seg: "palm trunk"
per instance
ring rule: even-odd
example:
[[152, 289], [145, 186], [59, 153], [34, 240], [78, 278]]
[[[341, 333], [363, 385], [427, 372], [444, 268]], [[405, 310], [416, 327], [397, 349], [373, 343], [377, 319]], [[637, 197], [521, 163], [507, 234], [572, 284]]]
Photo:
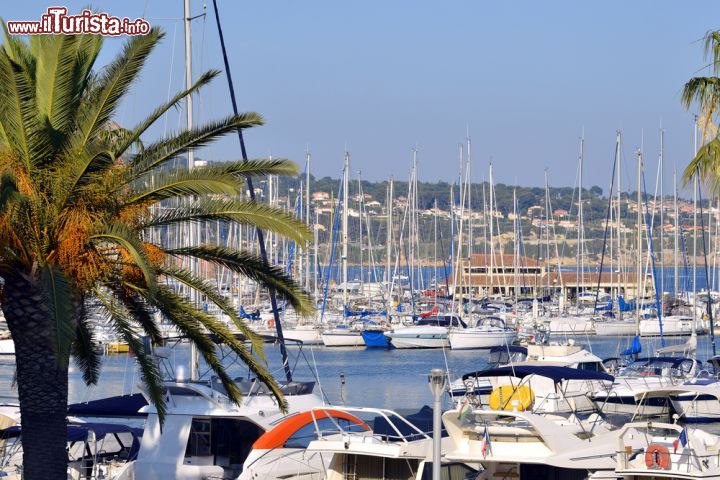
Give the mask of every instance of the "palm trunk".
[[65, 480], [67, 476], [67, 459], [66, 446], [67, 430], [66, 417], [68, 394], [68, 369], [58, 367], [52, 340], [53, 336], [50, 309], [39, 285], [31, 280], [16, 277], [5, 281], [2, 303], [2, 309], [15, 344], [17, 384], [21, 414], [23, 457], [23, 479], [28, 480]]

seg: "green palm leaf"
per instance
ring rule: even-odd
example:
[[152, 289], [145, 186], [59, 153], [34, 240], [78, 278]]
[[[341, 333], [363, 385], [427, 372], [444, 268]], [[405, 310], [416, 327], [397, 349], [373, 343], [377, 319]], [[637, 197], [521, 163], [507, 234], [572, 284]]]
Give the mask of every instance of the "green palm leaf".
[[122, 98], [137, 77], [149, 55], [155, 46], [164, 35], [158, 28], [152, 28], [150, 32], [146, 35], [132, 37], [125, 45], [120, 55], [105, 70], [97, 85], [90, 101], [85, 104], [86, 109], [80, 122], [82, 135], [81, 144], [87, 144], [99, 130], [103, 128], [114, 112]]
[[184, 100], [186, 96], [193, 94], [221, 73], [216, 70], [211, 70], [201, 75], [195, 83], [188, 89], [180, 92], [167, 102], [156, 109], [138, 125], [133, 128], [127, 138], [118, 145], [114, 153], [116, 157], [121, 157], [132, 144], [139, 140], [141, 135], [170, 109], [174, 107], [178, 107], [179, 103]]
[[243, 113], [201, 126], [191, 130], [172, 135], [148, 146], [141, 152], [134, 157], [130, 163], [130, 169], [131, 175], [127, 181], [132, 181], [141, 175], [163, 165], [192, 148], [196, 149], [207, 145], [211, 142], [229, 133], [235, 132], [238, 128], [248, 128], [264, 124], [262, 117], [256, 113]]
[[238, 311], [222, 293], [208, 282], [198, 277], [188, 270], [171, 267], [163, 267], [158, 270], [159, 273], [168, 277], [174, 279], [198, 292], [214, 304], [231, 319], [242, 335], [250, 341], [254, 350], [262, 361], [266, 361], [263, 351], [263, 340], [251, 329], [247, 325], [243, 318], [240, 317]]
[[133, 319], [121, 307], [117, 300], [104, 294], [96, 288], [95, 295], [100, 301], [108, 317], [116, 330], [134, 353], [140, 369], [150, 400], [155, 405], [161, 424], [167, 412], [164, 396], [164, 390], [162, 376], [157, 363], [151, 352], [147, 351], [143, 342], [137, 335]]
[[159, 213], [141, 224], [141, 228], [146, 229], [161, 226], [218, 220], [222, 221], [239, 223], [253, 226], [285, 236], [302, 245], [311, 238], [312, 234], [307, 225], [281, 209], [260, 203], [231, 200], [219, 200], [206, 198], [197, 201], [190, 205], [166, 210]]
[[83, 316], [78, 319], [75, 341], [72, 346], [72, 352], [75, 363], [82, 373], [84, 382], [88, 385], [96, 385], [99, 379], [101, 365], [101, 361], [96, 349], [96, 342], [94, 336], [92, 327], [89, 323], [87, 317]]
[[151, 291], [154, 291], [157, 285], [156, 274], [153, 268], [147, 259], [146, 253], [141, 241], [133, 231], [121, 223], [115, 222], [107, 225], [97, 233], [89, 237], [89, 241], [97, 243], [108, 243], [120, 246], [126, 249], [134, 261], [136, 266], [141, 270], [146, 283], [146, 287]]
[[57, 361], [60, 368], [66, 368], [69, 359], [71, 347], [75, 337], [75, 330], [76, 326], [74, 305], [72, 288], [67, 278], [61, 271], [47, 265], [43, 267], [41, 280], [44, 294], [52, 316], [54, 344]]
[[279, 267], [266, 264], [261, 258], [248, 252], [240, 251], [222, 247], [209, 245], [199, 245], [166, 250], [167, 254], [183, 257], [192, 257], [210, 262], [241, 274], [259, 283], [273, 289], [280, 296], [291, 304], [295, 311], [302, 315], [310, 315], [315, 312], [310, 299], [296, 283], [293, 278], [288, 275]]

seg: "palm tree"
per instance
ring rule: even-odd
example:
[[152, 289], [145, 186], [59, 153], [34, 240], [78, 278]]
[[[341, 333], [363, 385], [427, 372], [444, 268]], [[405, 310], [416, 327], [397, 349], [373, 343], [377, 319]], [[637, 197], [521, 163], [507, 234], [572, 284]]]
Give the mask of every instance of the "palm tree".
[[[279, 387], [267, 370], [259, 338], [248, 329], [229, 301], [214, 286], [182, 266], [199, 259], [246, 276], [275, 291], [301, 314], [310, 314], [311, 302], [290, 277], [251, 253], [205, 244], [189, 244], [173, 249], [149, 241], [147, 233], [153, 227], [179, 226], [207, 221], [238, 222], [277, 232], [302, 245], [310, 235], [307, 227], [293, 217], [271, 207], [242, 200], [244, 180], [249, 176], [297, 174], [295, 165], [287, 161], [260, 161], [216, 163], [190, 170], [170, 168], [179, 156], [231, 132], [263, 124], [260, 114], [242, 113], [143, 145], [141, 137], [164, 114], [217, 76], [218, 72], [207, 72], [194, 84], [154, 110], [146, 119], [130, 129], [117, 128], [112, 117], [163, 34], [155, 28], [148, 35], [131, 38], [116, 58], [101, 70], [93, 69], [103, 40], [96, 36], [35, 36], [28, 41], [6, 34], [0, 50], [0, 278], [2, 282], [0, 305], [15, 344], [17, 384], [22, 422], [24, 479], [65, 479], [67, 458], [65, 449], [69, 362], [74, 359], [88, 385], [98, 382], [100, 362], [95, 352], [90, 304], [97, 306], [135, 353], [147, 389], [162, 418], [165, 411], [161, 373], [139, 335], [162, 341], [151, 311], [157, 310], [194, 343], [205, 362], [215, 371], [234, 402], [242, 395], [222, 366], [207, 333], [213, 333], [234, 351], [285, 406]], [[202, 295], [233, 320], [238, 330], [253, 344], [252, 352], [223, 324], [200, 309], [187, 298], [167, 286], [176, 282]], [[162, 202], [176, 202], [178, 209], [150, 208]]]
[[717, 125], [720, 112], [720, 79], [718, 75], [720, 71], [720, 31], [711, 31], [704, 37], [704, 54], [709, 63], [703, 67], [710, 70], [711, 76], [700, 76], [691, 78], [685, 85], [681, 97], [681, 102], [686, 109], [690, 109], [696, 103], [698, 108], [698, 120], [701, 130], [702, 146], [686, 168], [683, 174], [683, 181], [685, 185], [697, 178], [705, 182], [712, 193], [716, 195], [720, 194], [720, 142]]

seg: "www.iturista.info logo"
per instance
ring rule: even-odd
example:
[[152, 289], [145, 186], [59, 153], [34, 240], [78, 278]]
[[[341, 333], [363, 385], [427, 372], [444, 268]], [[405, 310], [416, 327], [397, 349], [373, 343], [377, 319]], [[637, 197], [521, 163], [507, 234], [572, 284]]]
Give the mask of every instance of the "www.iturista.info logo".
[[46, 14], [42, 15], [40, 21], [7, 21], [8, 32], [13, 35], [73, 34], [93, 34], [110, 36], [133, 35], [141, 35], [149, 33], [150, 25], [147, 21], [141, 18], [133, 20], [112, 16], [106, 13], [96, 13], [85, 8], [79, 15], [68, 15], [67, 7], [48, 7]]

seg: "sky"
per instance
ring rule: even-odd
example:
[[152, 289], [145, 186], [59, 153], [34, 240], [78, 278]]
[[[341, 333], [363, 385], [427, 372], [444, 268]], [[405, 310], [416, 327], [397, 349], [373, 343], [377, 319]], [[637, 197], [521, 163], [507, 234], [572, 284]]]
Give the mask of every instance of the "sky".
[[[691, 76], [704, 74], [701, 39], [708, 30], [720, 28], [720, 2], [640, 0], [566, 1], [446, 1], [218, 0], [240, 110], [261, 112], [267, 124], [246, 132], [249, 156], [290, 158], [303, 166], [306, 148], [311, 150], [313, 175], [340, 177], [344, 149], [350, 152], [352, 176], [370, 180], [408, 179], [413, 147], [418, 149], [418, 179], [425, 181], [455, 181], [459, 168], [459, 147], [469, 132], [472, 142], [472, 179], [485, 181], [492, 161], [496, 183], [542, 186], [546, 167], [551, 186], [576, 186], [580, 137], [585, 136], [584, 186], [598, 185], [608, 192], [617, 130], [623, 134], [622, 190], [635, 189], [635, 150], [643, 148], [649, 190], [654, 190], [661, 126], [665, 132], [665, 193], [671, 192], [673, 167], [682, 170], [693, 155], [693, 114], [680, 105], [681, 88]], [[165, 30], [167, 36], [153, 54], [140, 79], [120, 109], [117, 121], [129, 127], [184, 85], [183, 1], [177, 0], [72, 1], [47, 3], [32, 0], [4, 4], [3, 20], [37, 20], [49, 5], [64, 5], [73, 13], [88, 5], [115, 16], [144, 17]], [[211, 0], [204, 16], [193, 21], [193, 73], [224, 68]], [[197, 124], [232, 114], [224, 75], [202, 91], [194, 111]], [[231, 136], [203, 149], [197, 156], [215, 160], [239, 159], [237, 137]], [[174, 111], [150, 131], [148, 141], [184, 127], [184, 112]], [[98, 63], [106, 64], [121, 47], [124, 40], [108, 39]], [[191, 0], [193, 16], [203, 14], [203, 1]]]

